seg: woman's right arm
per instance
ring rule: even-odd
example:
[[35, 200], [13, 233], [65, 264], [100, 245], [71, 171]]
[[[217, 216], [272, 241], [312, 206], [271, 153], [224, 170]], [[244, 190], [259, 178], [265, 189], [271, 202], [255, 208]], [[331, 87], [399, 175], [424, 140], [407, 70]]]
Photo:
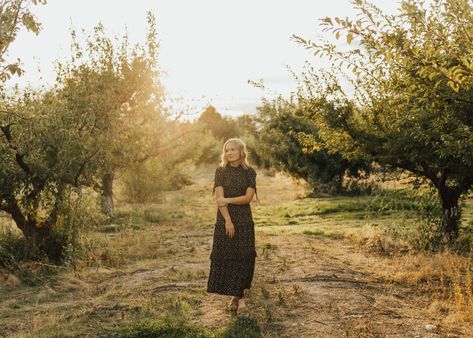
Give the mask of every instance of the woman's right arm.
[[[234, 235], [234, 226], [231, 219], [228, 209], [229, 208], [226, 205], [222, 206], [217, 206], [225, 220], [226, 233], [231, 239]], [[222, 186], [218, 186], [215, 188], [216, 198], [217, 200], [224, 197], [224, 189]]]

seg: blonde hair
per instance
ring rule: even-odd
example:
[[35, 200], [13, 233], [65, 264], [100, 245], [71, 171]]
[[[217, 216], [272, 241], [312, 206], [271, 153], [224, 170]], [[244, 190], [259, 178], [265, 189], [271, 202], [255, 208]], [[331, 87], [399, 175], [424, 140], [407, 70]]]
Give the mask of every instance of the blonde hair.
[[221, 160], [220, 167], [225, 167], [227, 166], [229, 162], [225, 154], [226, 146], [231, 143], [233, 145], [239, 149], [240, 153], [240, 162], [243, 168], [248, 169], [250, 166], [248, 160], [248, 152], [246, 146], [246, 145], [241, 139], [237, 138], [230, 138], [224, 143], [221, 156]]
[[[225, 155], [226, 146], [230, 143], [238, 148], [240, 152], [240, 162], [243, 168], [245, 169], [249, 169], [250, 165], [248, 161], [248, 152], [246, 146], [246, 145], [241, 139], [237, 138], [230, 138], [224, 143], [221, 156], [221, 160], [220, 167], [224, 168], [228, 166], [229, 162]], [[259, 203], [259, 201], [258, 195], [256, 189], [255, 190], [256, 199]]]

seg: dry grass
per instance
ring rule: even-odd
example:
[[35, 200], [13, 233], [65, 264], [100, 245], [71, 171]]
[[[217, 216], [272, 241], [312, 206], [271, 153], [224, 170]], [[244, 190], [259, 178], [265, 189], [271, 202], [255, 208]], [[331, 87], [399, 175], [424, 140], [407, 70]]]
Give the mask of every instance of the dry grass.
[[[13, 274], [0, 272], [0, 336], [28, 337], [113, 336], [146, 320], [150, 329], [158, 329], [175, 317], [183, 316], [182, 328], [204, 327], [207, 333], [222, 335], [247, 326], [267, 337], [383, 337], [405, 336], [468, 337], [472, 318], [472, 263], [470, 259], [451, 253], [429, 255], [411, 253], [406, 242], [386, 238], [381, 229], [387, 226], [405, 226], [399, 215], [405, 213], [371, 212], [373, 205], [367, 197], [299, 198], [308, 195], [307, 187], [283, 175], [269, 176], [258, 174], [258, 194], [261, 202], [252, 204], [257, 234], [257, 263], [253, 288], [247, 293], [251, 316], [248, 322], [238, 321], [226, 312], [227, 298], [205, 292], [215, 213], [211, 196], [213, 168], [200, 168], [195, 174], [195, 184], [166, 194], [161, 203], [145, 205], [118, 204], [116, 216], [112, 223], [102, 225], [88, 235], [89, 251], [74, 271], [69, 268], [56, 269], [35, 263], [25, 263], [24, 270], [38, 275], [30, 285], [17, 276], [16, 282], [6, 282]], [[467, 200], [466, 223], [471, 222], [473, 205]], [[426, 332], [425, 324], [435, 324], [436, 332]]]
[[399, 258], [396, 266], [389, 274], [383, 277], [429, 293], [433, 295], [432, 304], [430, 310], [447, 315], [446, 320], [451, 323], [465, 322], [473, 324], [473, 264], [470, 258], [459, 256], [456, 254], [446, 252], [430, 255], [411, 255]]

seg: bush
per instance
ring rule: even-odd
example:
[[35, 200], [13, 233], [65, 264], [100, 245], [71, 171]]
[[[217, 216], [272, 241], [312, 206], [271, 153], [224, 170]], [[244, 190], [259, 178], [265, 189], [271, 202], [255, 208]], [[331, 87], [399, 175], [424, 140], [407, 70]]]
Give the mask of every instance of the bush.
[[22, 260], [27, 256], [27, 244], [25, 238], [19, 233], [13, 231], [9, 226], [7, 228], [6, 226], [1, 228], [3, 230], [0, 234], [0, 267], [4, 267], [8, 268], [15, 264], [15, 262]]
[[78, 259], [85, 256], [88, 251], [88, 244], [86, 241], [85, 233], [89, 230], [95, 227], [103, 221], [103, 215], [101, 212], [98, 197], [96, 193], [90, 190], [79, 190], [69, 189], [61, 200], [57, 206], [57, 216], [54, 223], [51, 226], [51, 241], [45, 244], [50, 246], [46, 252], [52, 252], [57, 251], [57, 261], [71, 265], [75, 268]]
[[[85, 240], [84, 232], [100, 223], [103, 217], [100, 211], [96, 194], [92, 191], [88, 190], [79, 190], [67, 188], [57, 195], [48, 213], [50, 217], [43, 219], [39, 223], [44, 229], [45, 236], [39, 248], [35, 248], [19, 231], [14, 231], [6, 226], [0, 236], [0, 266], [5, 266], [19, 261], [30, 260], [40, 261], [41, 260], [48, 260], [58, 264], [69, 264], [75, 267], [78, 258], [84, 255], [88, 245]], [[44, 204], [43, 209], [49, 206]]]
[[162, 197], [162, 192], [169, 190], [175, 190], [179, 189], [183, 186], [191, 183], [190, 178], [190, 172], [193, 167], [192, 160], [188, 160], [178, 163], [162, 161], [156, 158], [154, 158], [139, 164], [125, 171], [121, 182], [123, 185], [123, 194], [129, 202], [145, 203], [150, 202], [158, 202]]
[[214, 164], [219, 162], [222, 149], [225, 140], [219, 140], [212, 135], [209, 131], [203, 130], [196, 144], [195, 150], [196, 154], [196, 164]]

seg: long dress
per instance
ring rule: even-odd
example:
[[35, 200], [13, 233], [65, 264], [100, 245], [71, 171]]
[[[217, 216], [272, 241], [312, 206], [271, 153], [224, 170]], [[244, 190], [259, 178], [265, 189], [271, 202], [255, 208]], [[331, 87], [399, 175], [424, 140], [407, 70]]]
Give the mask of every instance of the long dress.
[[[229, 204], [228, 209], [230, 216], [235, 228], [235, 233], [232, 239], [226, 235], [225, 225], [225, 221], [221, 213], [218, 209], [214, 233], [212, 251], [210, 256], [211, 262], [207, 291], [213, 293], [242, 297], [244, 290], [251, 287], [254, 272], [256, 252], [255, 247], [255, 239], [254, 224], [250, 204], [238, 205]], [[224, 198], [245, 195], [248, 186], [256, 189], [256, 171], [251, 167], [246, 169], [242, 166], [233, 167], [229, 164], [225, 167], [218, 167], [215, 172], [214, 189], [218, 186], [222, 186], [224, 190]]]

